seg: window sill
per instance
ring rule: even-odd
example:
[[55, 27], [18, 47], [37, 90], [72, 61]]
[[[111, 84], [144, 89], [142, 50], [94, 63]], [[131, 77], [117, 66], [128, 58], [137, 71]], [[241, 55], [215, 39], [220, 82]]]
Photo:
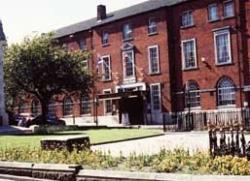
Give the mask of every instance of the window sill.
[[106, 47], [111, 45], [108, 43], [104, 44], [102, 44], [102, 47]]
[[189, 71], [198, 70], [198, 67], [193, 67], [191, 68], [184, 68], [181, 70], [185, 71]]
[[235, 15], [232, 16], [224, 17], [221, 19], [224, 20], [235, 18]]
[[148, 36], [151, 36], [158, 35], [158, 32], [154, 32], [152, 33], [148, 33]]
[[195, 27], [195, 24], [191, 24], [193, 25], [182, 26], [179, 28], [183, 29], [187, 29], [190, 28]]
[[155, 73], [149, 73], [148, 75], [152, 76], [156, 76], [161, 74], [161, 72], [157, 72]]
[[233, 62], [229, 62], [227, 63], [216, 63], [215, 65], [219, 67], [222, 66], [227, 66], [234, 65], [234, 63]]
[[221, 20], [219, 17], [218, 19], [210, 20], [208, 20], [209, 23], [213, 23], [217, 22]]
[[190, 108], [190, 111], [198, 111], [202, 109], [201, 106], [197, 106], [199, 107], [191, 107], [189, 108], [187, 107], [183, 110], [188, 111], [189, 111]]
[[224, 109], [231, 109], [236, 108], [236, 105], [234, 104], [229, 105], [217, 106], [217, 109], [221, 109], [219, 110]]

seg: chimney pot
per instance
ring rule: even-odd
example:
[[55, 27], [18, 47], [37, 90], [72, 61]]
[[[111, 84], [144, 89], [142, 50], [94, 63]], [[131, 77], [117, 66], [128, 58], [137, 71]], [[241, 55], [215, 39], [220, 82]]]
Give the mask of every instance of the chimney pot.
[[106, 6], [104, 5], [98, 5], [97, 8], [97, 20], [102, 20], [106, 18], [107, 17], [106, 12]]

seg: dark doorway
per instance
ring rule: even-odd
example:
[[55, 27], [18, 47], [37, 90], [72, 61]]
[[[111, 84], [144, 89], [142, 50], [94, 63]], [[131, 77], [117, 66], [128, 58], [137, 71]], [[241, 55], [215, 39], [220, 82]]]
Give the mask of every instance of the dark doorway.
[[131, 125], [139, 125], [144, 124], [143, 107], [143, 99], [140, 95], [139, 97], [131, 98], [122, 98], [119, 103], [120, 107], [120, 115], [124, 113], [128, 113], [129, 121]]

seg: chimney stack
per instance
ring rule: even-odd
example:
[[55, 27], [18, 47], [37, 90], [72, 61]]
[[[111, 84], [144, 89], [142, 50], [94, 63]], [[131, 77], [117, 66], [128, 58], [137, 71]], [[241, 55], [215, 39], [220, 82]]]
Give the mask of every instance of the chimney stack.
[[107, 17], [106, 12], [106, 6], [104, 5], [98, 5], [97, 8], [97, 21], [99, 21], [105, 19]]

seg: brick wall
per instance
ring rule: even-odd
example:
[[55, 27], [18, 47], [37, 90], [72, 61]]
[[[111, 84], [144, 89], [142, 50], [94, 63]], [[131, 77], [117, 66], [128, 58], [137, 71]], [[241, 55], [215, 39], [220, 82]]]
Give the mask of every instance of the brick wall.
[[[67, 44], [69, 48], [73, 50], [79, 48], [78, 41], [83, 38], [86, 39], [87, 48], [93, 55], [89, 62], [89, 68], [95, 72], [96, 62], [99, 56], [109, 55], [111, 59], [112, 80], [106, 82], [100, 81], [96, 83], [96, 94], [102, 94], [104, 89], [111, 89], [114, 93], [116, 85], [122, 82], [123, 72], [123, 67], [122, 52], [121, 48], [124, 43], [131, 43], [135, 48], [135, 65], [140, 68], [144, 77], [141, 81], [149, 85], [153, 83], [161, 83], [161, 93], [162, 111], [166, 112], [183, 111], [185, 107], [183, 91], [187, 82], [191, 80], [197, 82], [201, 91], [205, 91], [200, 93], [201, 99], [201, 108], [204, 110], [210, 110], [217, 109], [217, 96], [216, 87], [219, 80], [223, 77], [227, 77], [231, 79], [237, 88], [236, 97], [236, 107], [242, 106], [244, 101], [249, 103], [250, 99], [249, 93], [240, 91], [240, 87], [250, 84], [249, 75], [249, 40], [250, 4], [249, 0], [243, 2], [239, 1], [233, 0], [234, 4], [235, 16], [228, 18], [223, 18], [224, 6], [225, 1], [213, 0], [193, 0], [173, 6], [159, 9], [123, 19], [110, 23], [95, 27], [87, 31], [76, 33], [72, 36], [62, 37], [60, 41]], [[216, 65], [215, 54], [214, 31], [225, 27], [230, 33], [232, 63], [225, 65]], [[182, 70], [182, 53], [181, 46], [182, 40], [195, 39], [196, 43], [197, 65], [197, 69], [187, 70]], [[160, 73], [155, 75], [149, 75], [148, 52], [148, 46], [158, 45], [160, 53]], [[188, 10], [192, 11], [194, 22], [194, 26], [186, 28], [181, 28], [181, 16], [183, 12]], [[133, 39], [129, 41], [124, 42], [122, 38], [122, 25], [126, 23], [131, 23], [133, 31]], [[218, 9], [218, 14], [219, 18], [217, 21], [209, 22], [208, 17], [208, 5], [216, 2]], [[148, 21], [151, 16], [157, 19], [157, 34], [149, 36], [147, 30]], [[109, 32], [109, 45], [103, 46], [101, 40], [103, 31]], [[103, 104], [101, 101], [98, 108], [98, 114], [103, 116], [104, 112]], [[74, 110], [76, 116], [80, 116], [79, 105], [75, 105]], [[136, 70], [136, 76], [137, 80], [142, 79], [140, 73]], [[58, 115], [62, 117], [62, 110], [57, 110]], [[99, 67], [99, 74], [101, 74], [101, 67]], [[77, 97], [73, 101], [80, 101]], [[64, 96], [58, 97], [61, 101]]]

